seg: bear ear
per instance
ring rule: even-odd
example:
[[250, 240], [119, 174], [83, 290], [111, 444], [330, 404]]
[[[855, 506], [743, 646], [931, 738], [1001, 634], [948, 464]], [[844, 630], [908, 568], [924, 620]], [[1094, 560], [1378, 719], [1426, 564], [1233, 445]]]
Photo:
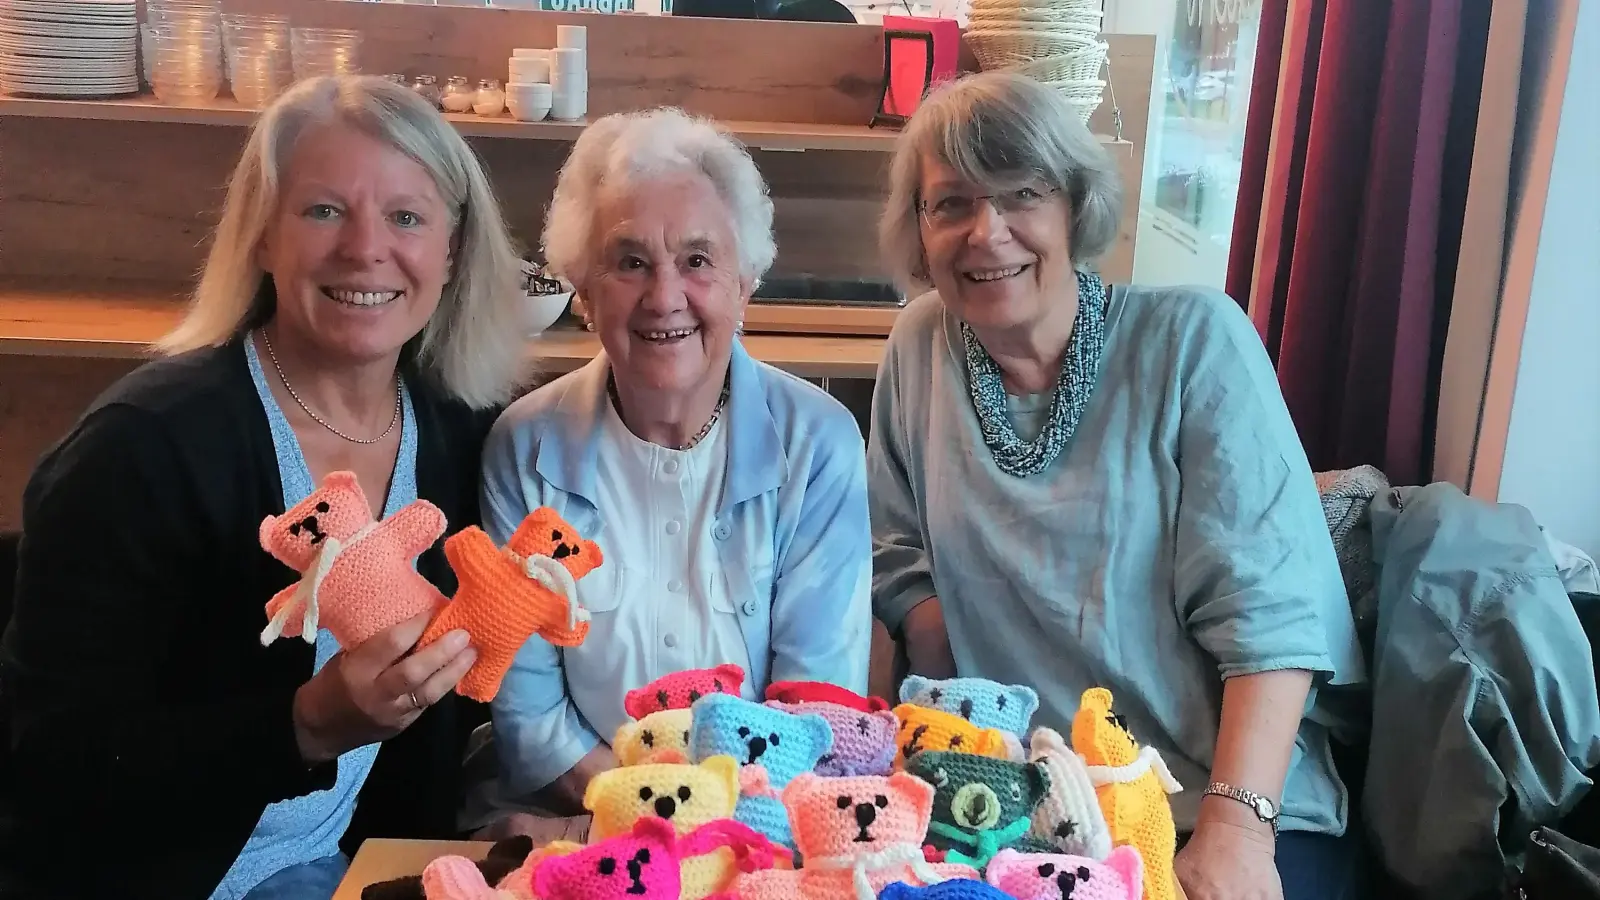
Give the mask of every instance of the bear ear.
[[340, 492], [349, 492], [359, 499], [365, 501], [364, 493], [355, 474], [349, 471], [336, 471], [328, 474], [322, 483], [321, 488]]
[[263, 520], [259, 528], [258, 536], [260, 545], [270, 553], [274, 548], [274, 533], [280, 517], [268, 515]]
[[904, 798], [916, 812], [919, 822], [925, 822], [931, 817], [935, 791], [935, 786], [903, 770], [889, 775], [889, 786], [894, 793]]
[[1020, 858], [1020, 854], [1015, 849], [1006, 848], [997, 852], [990, 860], [986, 867], [987, 882], [992, 885], [998, 886], [1000, 878], [1015, 866]]
[[908, 703], [912, 698], [920, 693], [932, 682], [923, 676], [913, 674], [907, 676], [900, 686], [898, 699], [903, 703]]
[[717, 666], [711, 671], [732, 683], [724, 686], [727, 692], [736, 695], [740, 694], [745, 676], [745, 672], [740, 666], [730, 663], [725, 663]]
[[802, 771], [791, 779], [780, 793], [782, 803], [787, 807], [793, 807], [819, 783], [821, 778], [811, 771]]
[[893, 707], [891, 712], [902, 725], [909, 723], [914, 717], [921, 715], [926, 712], [926, 708], [922, 707], [907, 702], [903, 702]]
[[884, 722], [887, 726], [888, 732], [891, 736], [897, 733], [900, 727], [900, 721], [893, 712], [886, 709], [882, 709], [873, 712], [869, 715]]
[[596, 812], [599, 804], [604, 798], [611, 780], [608, 776], [617, 769], [607, 772], [602, 772], [598, 774], [589, 781], [586, 787], [583, 799], [583, 803], [586, 809], [592, 813]]
[[739, 785], [738, 764], [732, 756], [726, 755], [715, 755], [707, 758], [699, 763], [699, 767], [708, 771], [726, 786], [730, 798], [739, 798]]
[[1004, 693], [1008, 698], [1008, 702], [1016, 704], [1020, 711], [1021, 721], [1026, 725], [1037, 711], [1039, 704], [1038, 694], [1033, 688], [1023, 685], [1011, 685], [1004, 688]]
[[1120, 875], [1129, 887], [1128, 900], [1137, 900], [1142, 895], [1144, 864], [1138, 849], [1131, 845], [1116, 846], [1102, 862], [1105, 866]]
[[1088, 688], [1081, 696], [1080, 703], [1080, 713], [1085, 710], [1103, 715], [1111, 710], [1113, 700], [1111, 692], [1107, 689], [1100, 687]]
[[888, 702], [881, 697], [868, 695], [864, 697], [865, 702], [866, 712], [875, 713], [889, 710], [890, 706]]
[[633, 836], [648, 841], [652, 841], [663, 845], [669, 853], [676, 855], [676, 834], [674, 826], [666, 820], [654, 815], [642, 817], [636, 822], [632, 831]]
[[1050, 728], [1041, 726], [1033, 730], [1030, 740], [1030, 753], [1036, 757], [1050, 753], [1065, 752], [1070, 750], [1065, 740], [1060, 733]]
[[612, 742], [613, 746], [618, 746], [631, 744], [642, 726], [638, 721], [629, 721], [624, 723], [618, 727]]
[[831, 727], [823, 717], [814, 713], [798, 714], [789, 713], [795, 717], [810, 734], [812, 742], [812, 752], [813, 764], [815, 758], [827, 753], [833, 749], [834, 736]]
[[634, 719], [640, 719], [649, 713], [649, 702], [651, 698], [647, 686], [626, 691], [624, 701], [625, 712]]

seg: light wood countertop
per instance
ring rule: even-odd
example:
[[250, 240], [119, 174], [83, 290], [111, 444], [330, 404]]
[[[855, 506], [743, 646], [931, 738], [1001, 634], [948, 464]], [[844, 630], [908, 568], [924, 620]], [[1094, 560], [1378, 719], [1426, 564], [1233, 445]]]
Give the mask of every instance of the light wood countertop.
[[[182, 290], [171, 286], [132, 282], [86, 286], [32, 281], [24, 283], [0, 282], [0, 355], [137, 358], [149, 355], [149, 345], [176, 325], [184, 309]], [[756, 358], [797, 375], [809, 378], [875, 378], [885, 343], [885, 338], [817, 335], [746, 334], [743, 345]], [[588, 362], [599, 349], [598, 339], [585, 331], [559, 327], [529, 340], [529, 350], [542, 372], [563, 374]]]

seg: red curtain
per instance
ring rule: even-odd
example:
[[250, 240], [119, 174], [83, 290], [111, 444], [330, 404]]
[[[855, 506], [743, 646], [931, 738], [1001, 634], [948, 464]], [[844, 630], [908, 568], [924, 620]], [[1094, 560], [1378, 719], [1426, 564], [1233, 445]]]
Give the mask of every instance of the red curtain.
[[[1431, 408], [1442, 345], [1434, 333], [1449, 311], [1439, 307], [1453, 283], [1455, 226], [1465, 202], [1465, 182], [1449, 176], [1460, 153], [1470, 158], [1472, 128], [1461, 128], [1460, 116], [1475, 113], [1488, 18], [1463, 6], [1487, 6], [1487, 0], [1266, 0], [1263, 9], [1227, 285], [1230, 295], [1246, 304], [1277, 365], [1280, 383], [1314, 468], [1321, 470], [1373, 463], [1397, 484], [1425, 480], [1431, 457]], [[1477, 53], [1477, 66], [1459, 66], [1460, 56]]]

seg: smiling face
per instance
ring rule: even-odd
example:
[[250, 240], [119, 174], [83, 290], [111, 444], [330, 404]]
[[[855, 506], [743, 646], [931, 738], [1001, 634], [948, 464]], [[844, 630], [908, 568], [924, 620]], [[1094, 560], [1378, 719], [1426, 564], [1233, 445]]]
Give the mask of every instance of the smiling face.
[[[1032, 327], [1059, 310], [1076, 289], [1070, 245], [1070, 211], [1063, 196], [1039, 180], [1022, 175], [987, 186], [963, 179], [952, 167], [934, 155], [924, 155], [921, 164], [920, 200], [926, 210], [918, 217], [929, 279], [938, 290], [942, 300], [957, 316], [977, 330], [1002, 330]], [[1000, 194], [1028, 208], [1000, 214], [993, 201], [974, 199]]]
[[736, 327], [753, 285], [741, 280], [732, 215], [710, 180], [698, 173], [672, 173], [624, 184], [603, 192], [594, 220], [599, 248], [591, 271], [578, 287], [621, 389], [683, 397], [720, 389]]
[[360, 364], [396, 357], [404, 344], [422, 330], [436, 310], [449, 274], [454, 217], [425, 168], [398, 150], [345, 124], [314, 125], [298, 137], [282, 172], [277, 206], [256, 251], [259, 266], [272, 277], [277, 297], [276, 327], [300, 345], [328, 359]]

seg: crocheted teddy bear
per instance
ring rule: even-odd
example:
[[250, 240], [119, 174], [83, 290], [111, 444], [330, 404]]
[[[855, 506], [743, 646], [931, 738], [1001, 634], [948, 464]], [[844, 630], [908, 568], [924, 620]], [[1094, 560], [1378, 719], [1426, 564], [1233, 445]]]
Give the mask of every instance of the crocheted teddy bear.
[[933, 785], [936, 791], [927, 842], [946, 853], [946, 860], [983, 868], [997, 851], [1004, 848], [1045, 849], [1028, 841], [1027, 836], [1032, 824], [1031, 814], [1049, 788], [1049, 777], [1043, 767], [958, 752], [922, 751], [908, 759], [904, 771]]
[[1019, 761], [1026, 759], [1021, 742], [1039, 705], [1037, 693], [1030, 687], [1019, 685], [1006, 685], [987, 679], [970, 677], [935, 680], [910, 674], [901, 685], [898, 696], [901, 702], [932, 708], [960, 716], [979, 728], [997, 730], [1004, 734], [1009, 758]]
[[[670, 821], [681, 837], [710, 822], [733, 817], [740, 794], [739, 765], [731, 756], [714, 756], [696, 764], [643, 764], [605, 771], [591, 779], [584, 796], [584, 806], [593, 814], [589, 839], [591, 843], [630, 833], [637, 820], [650, 815]], [[684, 861], [683, 867], [684, 900], [694, 900], [724, 889], [735, 873], [733, 855], [726, 849]]]
[[1143, 864], [1137, 849], [1129, 846], [1115, 848], [1102, 862], [1076, 855], [1054, 854], [1025, 854], [1003, 849], [991, 861], [986, 872], [987, 881], [1017, 900], [1140, 900], [1142, 892]]
[[804, 772], [791, 780], [782, 795], [805, 866], [798, 870], [771, 870], [738, 876], [737, 887], [741, 900], [873, 900], [885, 886], [896, 881], [925, 886], [951, 879], [977, 879], [977, 871], [966, 865], [927, 862], [921, 845], [928, 828], [935, 788], [908, 773], [847, 778], [826, 778]]
[[828, 702], [848, 707], [862, 712], [873, 713], [889, 709], [889, 704], [881, 698], [873, 696], [863, 696], [843, 687], [826, 682], [810, 681], [779, 681], [770, 683], [765, 692], [764, 699], [770, 702], [775, 701], [792, 704], [815, 702]]
[[279, 592], [266, 605], [267, 625], [260, 637], [264, 646], [281, 636], [300, 636], [312, 644], [319, 626], [328, 629], [343, 648], [354, 648], [379, 632], [418, 615], [435, 613], [447, 603], [442, 593], [415, 570], [413, 560], [442, 536], [447, 524], [442, 511], [424, 499], [412, 502], [381, 521], [373, 521], [369, 505], [353, 472], [339, 471], [328, 474], [317, 490], [280, 516], [266, 516], [259, 528], [259, 544], [274, 557], [302, 574], [301, 580]]
[[1072, 743], [1085, 762], [1114, 845], [1131, 845], [1139, 850], [1144, 868], [1144, 897], [1148, 900], [1173, 900], [1177, 896], [1173, 868], [1176, 841], [1175, 827], [1167, 794], [1182, 790], [1154, 748], [1137, 744], [1121, 716], [1112, 714], [1112, 694], [1104, 688], [1092, 688], [1084, 692], [1072, 726]]
[[612, 743], [613, 752], [622, 766], [628, 766], [651, 763], [689, 763], [687, 752], [693, 713], [690, 709], [668, 709], [651, 713], [639, 720], [624, 723], [618, 728]]
[[737, 696], [741, 693], [744, 677], [743, 669], [734, 664], [722, 664], [712, 668], [679, 671], [659, 678], [641, 687], [628, 691], [624, 698], [625, 712], [635, 719], [640, 719], [652, 712], [668, 709], [687, 709], [703, 696], [718, 693], [725, 693]]
[[[693, 896], [682, 881], [681, 862], [718, 851], [731, 853], [740, 872], [752, 872], [773, 865], [772, 849], [768, 841], [744, 825], [730, 819], [715, 820], [680, 837], [673, 824], [657, 817], [640, 818], [629, 834], [595, 843], [573, 854], [548, 859], [534, 871], [534, 893], [542, 900], [678, 900]], [[726, 893], [710, 895], [725, 900], [738, 900]]]
[[909, 704], [900, 704], [892, 710], [901, 723], [896, 739], [899, 746], [895, 761], [895, 768], [903, 768], [907, 758], [922, 750], [956, 751], [998, 758], [1010, 758], [1003, 732], [992, 729], [981, 729], [958, 716], [935, 709]]
[[820, 716], [829, 724], [833, 737], [832, 749], [820, 756], [814, 769], [817, 774], [832, 777], [890, 774], [897, 750], [896, 737], [900, 721], [887, 708], [871, 712], [827, 701], [810, 701], [791, 703], [769, 699], [766, 705], [791, 714], [802, 715], [811, 714]]
[[1030, 736], [1030, 761], [1043, 767], [1050, 779], [1050, 789], [1033, 812], [1033, 824], [1029, 834], [1033, 840], [1065, 854], [1103, 860], [1110, 853], [1112, 845], [1110, 834], [1084, 760], [1065, 743], [1059, 732], [1040, 726]]
[[552, 509], [543, 506], [526, 516], [501, 550], [484, 531], [473, 525], [449, 537], [443, 548], [460, 585], [454, 599], [435, 616], [418, 644], [424, 647], [456, 628], [467, 630], [477, 654], [476, 662], [456, 686], [458, 694], [483, 703], [491, 702], [519, 650], [534, 634], [558, 646], [580, 645], [589, 632], [589, 613], [578, 603], [576, 581], [604, 563], [600, 547], [580, 535]]
[[787, 849], [794, 850], [788, 818], [779, 793], [797, 774], [813, 770], [820, 758], [832, 749], [833, 733], [826, 720], [816, 715], [797, 715], [727, 694], [715, 694], [703, 697], [693, 704], [689, 743], [690, 759], [696, 761], [719, 755], [730, 755], [746, 767], [735, 817]]
[[[511, 891], [490, 887], [478, 866], [467, 858], [453, 855], [436, 858], [424, 868], [421, 878], [422, 896], [427, 900], [518, 900]], [[368, 899], [363, 891], [363, 900]]]
[[914, 887], [903, 882], [896, 882], [886, 885], [878, 894], [878, 900], [1015, 900], [1003, 891], [983, 881], [964, 879], [954, 879], [923, 887]]
[[[442, 864], [440, 871], [459, 869], [458, 861], [476, 869], [483, 884], [499, 881], [498, 890], [508, 892], [518, 900], [531, 900], [531, 879], [527, 881], [527, 889], [520, 894], [508, 889], [518, 881], [513, 876], [516, 871], [528, 865], [530, 860], [544, 852], [545, 848], [534, 850], [532, 837], [518, 835], [495, 842], [488, 850], [483, 860], [475, 863], [460, 857], [443, 857], [452, 861]], [[361, 900], [424, 900], [427, 896], [422, 875], [406, 876], [370, 884], [361, 890]], [[442, 874], [444, 882], [471, 887], [475, 882], [470, 876], [454, 874]], [[436, 892], [449, 889], [436, 887]]]

